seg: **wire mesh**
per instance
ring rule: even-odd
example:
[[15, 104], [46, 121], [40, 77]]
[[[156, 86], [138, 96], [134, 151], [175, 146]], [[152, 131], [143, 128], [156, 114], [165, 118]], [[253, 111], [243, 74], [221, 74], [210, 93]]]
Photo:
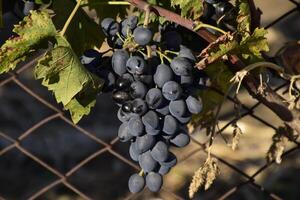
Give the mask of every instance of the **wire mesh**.
[[[16, 139], [3, 132], [0, 129], [0, 139], [4, 140], [11, 143], [4, 148], [0, 150], [0, 157], [15, 149], [56, 176], [56, 179], [32, 193], [28, 199], [32, 200], [37, 199], [53, 188], [61, 184], [68, 188], [79, 196], [84, 199], [92, 199], [90, 196], [82, 191], [70, 182], [69, 179], [80, 169], [96, 158], [108, 153], [112, 156], [121, 161], [135, 170], [139, 170], [139, 166], [129, 160], [114, 148], [117, 143], [119, 142], [117, 137], [108, 142], [103, 140], [91, 132], [78, 125], [73, 124], [63, 111], [59, 109], [45, 98], [41, 96], [31, 88], [23, 83], [19, 78], [20, 75], [29, 68], [32, 68], [36, 63], [37, 57], [3, 79], [0, 83], [0, 87], [3, 87], [8, 84], [11, 83], [15, 84], [25, 92], [42, 104], [53, 113], [36, 123], [18, 136]], [[39, 134], [35, 132], [47, 124], [57, 119], [61, 120], [81, 133], [81, 134], [97, 143], [98, 149], [87, 157], [83, 159], [73, 167], [66, 172], [62, 173], [22, 146], [21, 142], [32, 135]], [[231, 188], [218, 198], [221, 200], [226, 199], [238, 191], [246, 185], [248, 185], [270, 197], [268, 198], [278, 200], [282, 199], [281, 197], [271, 191], [266, 190], [264, 187], [256, 182], [256, 177], [270, 167], [274, 163], [267, 163], [263, 165], [254, 173], [251, 176], [242, 170], [237, 166], [216, 155], [211, 155], [218, 159], [223, 164], [240, 175], [245, 180]], [[241, 103], [242, 108], [247, 111], [237, 118], [234, 118], [217, 131], [221, 134], [225, 129], [246, 116], [249, 116], [276, 131], [277, 128], [263, 118], [255, 114], [254, 110], [262, 103], [259, 102], [250, 107]], [[300, 12], [300, 3], [294, 0], [288, 0], [296, 6], [266, 26], [266, 28], [272, 27], [279, 22], [295, 12]], [[205, 144], [201, 143], [192, 135], [192, 142], [198, 146], [198, 148], [179, 160], [178, 163], [184, 162], [189, 158], [195, 156], [197, 153], [202, 152], [206, 153]], [[295, 142], [295, 146], [283, 154], [283, 159], [300, 148], [299, 143]], [[172, 196], [173, 199], [183, 199], [185, 198], [163, 187], [162, 190]], [[277, 91], [288, 85], [288, 83], [284, 83], [273, 90]], [[237, 103], [237, 100], [229, 96], [228, 95], [227, 100], [233, 103]], [[136, 194], [131, 194], [124, 199], [132, 199]], [[5, 198], [0, 195], [0, 199], [5, 200]]]

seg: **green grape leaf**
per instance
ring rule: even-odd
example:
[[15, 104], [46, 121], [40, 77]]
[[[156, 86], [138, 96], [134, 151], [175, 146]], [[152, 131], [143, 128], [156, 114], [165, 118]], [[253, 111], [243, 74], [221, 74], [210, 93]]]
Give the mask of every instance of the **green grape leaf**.
[[25, 17], [13, 30], [17, 35], [17, 36], [11, 38], [6, 41], [0, 49], [0, 74], [12, 70], [16, 67], [18, 63], [25, 60], [27, 56], [38, 48], [41, 43], [50, 38], [56, 36], [57, 32], [49, 16], [46, 12], [32, 11], [31, 15]]
[[65, 108], [70, 111], [73, 122], [76, 123], [85, 115], [87, 115], [96, 102], [96, 95], [100, 90], [104, 82], [86, 70], [70, 47], [66, 46], [56, 46], [53, 50], [47, 53], [39, 62], [35, 69], [35, 75], [37, 79], [43, 79], [42, 85], [46, 86], [49, 90], [53, 92], [58, 103], [62, 103]]
[[251, 18], [251, 14], [249, 5], [247, 0], [237, 0], [236, 3], [236, 4], [239, 9], [238, 15], [236, 20], [238, 25], [237, 24], [237, 29], [240, 34], [241, 34], [243, 38], [249, 37], [250, 35]]
[[[99, 48], [104, 40], [104, 35], [102, 32], [101, 27], [86, 14], [84, 10], [79, 9], [76, 13], [71, 22], [66, 32], [65, 36], [71, 45], [75, 53], [79, 56], [84, 52], [84, 50], [96, 47]], [[77, 2], [70, 0], [52, 0], [52, 8], [56, 14], [53, 18], [53, 21], [57, 29], [58, 30], [62, 30], [63, 27], [70, 14], [74, 8]]]
[[176, 7], [178, 6], [180, 8], [181, 12], [181, 16], [188, 18], [191, 18], [195, 20], [199, 18], [201, 16], [203, 8], [203, 5], [201, 1], [191, 0], [171, 0], [171, 6], [175, 8]]

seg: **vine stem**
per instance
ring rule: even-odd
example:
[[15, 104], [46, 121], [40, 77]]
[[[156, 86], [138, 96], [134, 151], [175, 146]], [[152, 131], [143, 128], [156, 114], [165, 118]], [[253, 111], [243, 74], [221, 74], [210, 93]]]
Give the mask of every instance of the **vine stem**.
[[118, 6], [127, 6], [131, 4], [126, 1], [109, 1], [107, 2], [101, 2], [87, 3], [80, 6], [81, 7], [91, 6], [102, 5], [111, 5], [115, 6], [113, 5]]
[[[147, 28], [149, 23], [150, 15], [151, 11], [150, 8], [151, 8], [149, 4], [147, 4], [144, 9], [145, 11], [145, 17], [143, 26]], [[148, 45], [146, 46], [147, 52], [147, 58], [151, 58], [152, 50], [150, 46]]]
[[202, 28], [207, 28], [212, 29], [221, 33], [224, 35], [227, 33], [223, 30], [219, 28], [208, 24], [202, 23], [198, 24], [194, 29], [194, 31], [197, 31]]
[[65, 24], [64, 25], [64, 26], [61, 32], [60, 33], [62, 36], [65, 35], [67, 29], [72, 20], [75, 15], [81, 4], [82, 0], [78, 0], [76, 5], [68, 18]]

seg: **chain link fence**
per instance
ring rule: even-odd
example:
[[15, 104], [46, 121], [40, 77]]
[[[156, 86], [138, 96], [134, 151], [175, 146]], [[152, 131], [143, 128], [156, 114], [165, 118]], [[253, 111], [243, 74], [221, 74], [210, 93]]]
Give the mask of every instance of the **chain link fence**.
[[[43, 195], [55, 188], [62, 185], [82, 199], [93, 199], [88, 192], [83, 191], [81, 188], [73, 184], [70, 180], [77, 172], [97, 158], [104, 156], [107, 158], [107, 154], [124, 163], [129, 168], [138, 172], [139, 167], [125, 156], [122, 151], [118, 150], [118, 146], [119, 142], [117, 136], [110, 141], [106, 141], [97, 134], [86, 129], [79, 125], [74, 125], [61, 109], [57, 108], [52, 99], [49, 99], [41, 95], [19, 77], [34, 66], [39, 55], [37, 56], [14, 72], [0, 77], [0, 89], [10, 84], [14, 84], [33, 98], [32, 104], [37, 101], [50, 111], [51, 114], [45, 117], [16, 137], [14, 137], [0, 130], [0, 140], [7, 145], [0, 147], [0, 158], [12, 151], [19, 151], [22, 155], [26, 157], [54, 176], [48, 183], [39, 185], [37, 189], [29, 194], [26, 198], [31, 200], [36, 199], [44, 199]], [[65, 170], [61, 170], [52, 166], [55, 166], [44, 160], [23, 145], [23, 141], [38, 134], [47, 124], [59, 121], [64, 123], [76, 130], [80, 134], [96, 143], [97, 147], [94, 152], [90, 153], [87, 157], [81, 159], [81, 161], [74, 164], [71, 169]], [[256, 178], [267, 169], [275, 163], [265, 163], [251, 175], [249, 175], [234, 164], [230, 163], [226, 159], [213, 154], [220, 162], [235, 172], [241, 177], [243, 181], [229, 189], [217, 199], [228, 199], [241, 189], [247, 185], [255, 189], [255, 191], [262, 193], [268, 199], [274, 199], [278, 200], [282, 199], [280, 196], [266, 189], [261, 185], [257, 183]], [[262, 104], [258, 102], [250, 107], [242, 103], [241, 107], [246, 111], [237, 118], [231, 120], [217, 131], [221, 134], [228, 127], [245, 117], [249, 116], [263, 124], [267, 127], [274, 129], [274, 134], [277, 128], [265, 119], [269, 116], [262, 117], [255, 114], [255, 109]], [[198, 141], [195, 132], [192, 136], [192, 143], [199, 146], [179, 159], [178, 164], [175, 168], [179, 168], [181, 163], [201, 152], [206, 153], [205, 148], [205, 144]], [[294, 0], [288, 0], [295, 5], [293, 9], [285, 13], [266, 26], [266, 28], [271, 28], [279, 22], [295, 12], [300, 12], [300, 3]], [[174, 193], [173, 191], [163, 187], [162, 192], [166, 193], [170, 199], [187, 199], [181, 194]], [[294, 141], [295, 145], [288, 150], [283, 155], [283, 160], [288, 159], [288, 155], [300, 149], [300, 144]], [[280, 81], [281, 85], [277, 86], [273, 90], [278, 91], [285, 87], [290, 83]], [[138, 198], [139, 194], [129, 194], [124, 199]], [[237, 99], [228, 96], [227, 100], [232, 103], [239, 103]], [[108, 181], [118, 187], [118, 179]], [[72, 151], [82, 151], [80, 146], [76, 146]], [[0, 199], [5, 200], [6, 198], [0, 192]], [[5, 165], [4, 161], [0, 161], [0, 165]], [[121, 175], [128, 177], [130, 173]], [[100, 183], [95, 182], [95, 187]], [[105, 159], [101, 161], [105, 165]], [[104, 179], [103, 185], [107, 184]], [[101, 190], [105, 190], [105, 188], [98, 188]], [[24, 177], [18, 177], [20, 180]], [[84, 178], [81, 182], [85, 182]], [[10, 180], [13, 182], [18, 180]], [[0, 183], [2, 181], [0, 176]], [[188, 190], [188, 188], [183, 189]]]

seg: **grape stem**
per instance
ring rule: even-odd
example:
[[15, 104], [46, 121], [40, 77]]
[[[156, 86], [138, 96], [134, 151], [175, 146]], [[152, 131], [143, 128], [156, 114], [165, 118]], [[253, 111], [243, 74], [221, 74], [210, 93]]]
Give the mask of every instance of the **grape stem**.
[[[143, 26], [147, 28], [149, 23], [150, 14], [151, 10], [151, 8], [149, 4], [147, 4], [144, 9], [145, 11], [145, 17]], [[147, 58], [151, 58], [152, 49], [151, 48], [148, 44], [146, 47], [147, 51]]]
[[65, 24], [64, 25], [64, 26], [61, 32], [59, 33], [63, 36], [64, 36], [67, 30], [67, 29], [76, 13], [78, 9], [79, 8], [82, 1], [83, 0], [78, 0], [76, 5], [68, 18]]
[[161, 57], [166, 58], [164, 59], [168, 60], [169, 63], [171, 63], [172, 59], [167, 56], [162, 52], [160, 50], [156, 50], [156, 54], [157, 52], [160, 56]]
[[170, 53], [175, 55], [179, 55], [179, 52], [177, 52], [169, 50], [165, 50], [164, 52], [166, 53]]
[[197, 31], [202, 28], [207, 28], [212, 29], [221, 33], [224, 35], [227, 33], [223, 30], [217, 27], [207, 24], [201, 22], [201, 23], [196, 26], [196, 27], [192, 30]]
[[144, 171], [142, 169], [139, 173], [139, 176], [143, 177], [144, 173]]

